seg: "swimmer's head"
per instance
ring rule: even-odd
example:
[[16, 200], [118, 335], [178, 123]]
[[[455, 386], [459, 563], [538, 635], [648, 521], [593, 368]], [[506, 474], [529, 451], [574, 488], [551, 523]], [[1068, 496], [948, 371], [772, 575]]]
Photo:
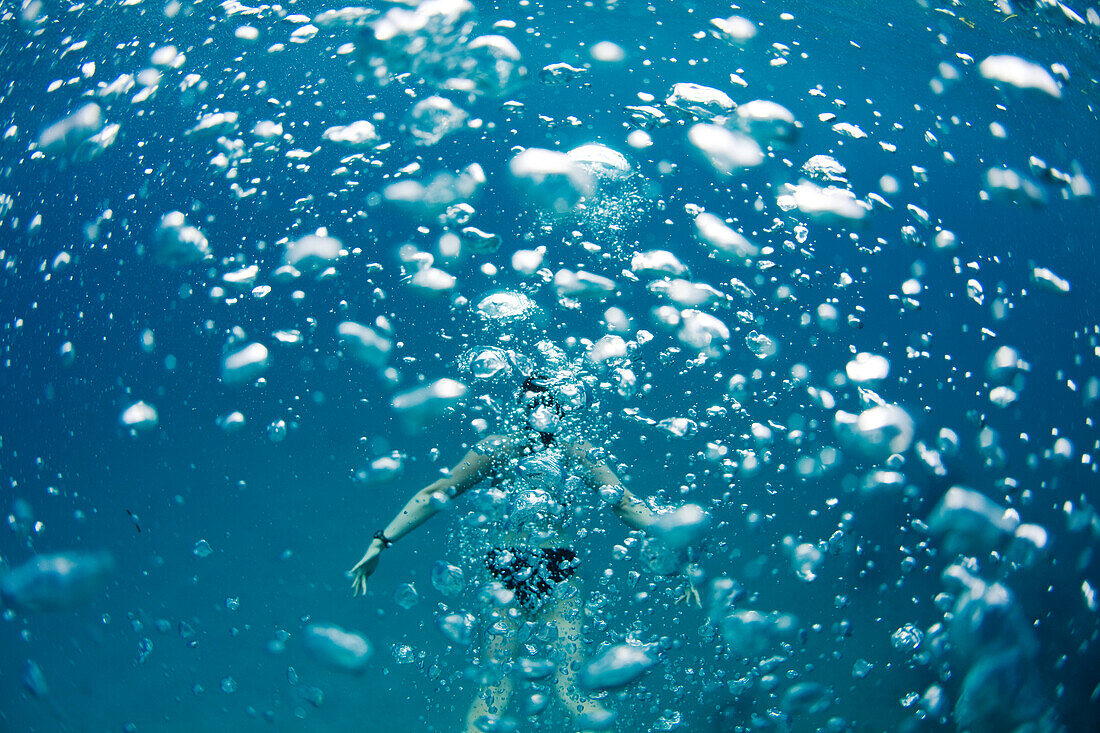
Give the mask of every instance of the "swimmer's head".
[[517, 396], [524, 408], [528, 426], [543, 435], [543, 441], [548, 443], [547, 437], [551, 436], [558, 431], [560, 420], [564, 412], [552, 389], [552, 380], [544, 375], [533, 375], [526, 378]]
[[584, 406], [587, 401], [584, 384], [571, 374], [549, 376], [543, 373], [536, 373], [527, 377], [520, 388], [517, 398], [523, 407], [528, 426], [540, 433], [545, 443], [559, 430], [561, 422], [566, 414]]

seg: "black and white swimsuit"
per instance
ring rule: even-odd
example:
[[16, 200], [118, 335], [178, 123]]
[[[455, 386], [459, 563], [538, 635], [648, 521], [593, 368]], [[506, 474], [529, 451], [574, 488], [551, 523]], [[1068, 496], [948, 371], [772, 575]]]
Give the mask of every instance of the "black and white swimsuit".
[[553, 593], [556, 586], [574, 574], [578, 560], [576, 553], [569, 548], [540, 548], [509, 547], [489, 549], [486, 559], [486, 564], [491, 575], [501, 581], [506, 588], [514, 592], [516, 601], [519, 605], [532, 610], [538, 609]]

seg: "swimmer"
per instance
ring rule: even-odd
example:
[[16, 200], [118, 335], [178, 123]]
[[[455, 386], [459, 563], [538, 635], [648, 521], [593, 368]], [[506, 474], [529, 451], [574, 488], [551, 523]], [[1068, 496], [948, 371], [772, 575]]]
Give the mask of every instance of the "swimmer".
[[[492, 546], [485, 555], [487, 573], [512, 594], [512, 603], [493, 610], [486, 626], [494, 631], [487, 634], [482, 667], [501, 666], [515, 657], [519, 627], [525, 622], [551, 623], [557, 631], [553, 652], [556, 664], [555, 691], [574, 719], [596, 722], [609, 716], [601, 704], [576, 687], [576, 677], [583, 663], [583, 594], [576, 571], [579, 559], [570, 525], [576, 518], [569, 506], [582, 497], [571, 496], [571, 476], [579, 477], [590, 490], [597, 491], [615, 514], [632, 530], [648, 530], [658, 517], [627, 489], [586, 440], [566, 438], [558, 434], [567, 406], [576, 401], [579, 387], [540, 377], [527, 377], [519, 394], [526, 415], [527, 428], [508, 435], [492, 435], [479, 442], [448, 474], [415, 493], [396, 517], [376, 534], [360, 561], [349, 571], [355, 596], [366, 591], [366, 580], [376, 571], [382, 552], [414, 530], [456, 498], [488, 478], [507, 511], [494, 525]], [[465, 732], [476, 733], [490, 728], [478, 726], [503, 716], [514, 686], [508, 673], [484, 684], [468, 710]], [[699, 604], [698, 593], [690, 585], [686, 597]]]

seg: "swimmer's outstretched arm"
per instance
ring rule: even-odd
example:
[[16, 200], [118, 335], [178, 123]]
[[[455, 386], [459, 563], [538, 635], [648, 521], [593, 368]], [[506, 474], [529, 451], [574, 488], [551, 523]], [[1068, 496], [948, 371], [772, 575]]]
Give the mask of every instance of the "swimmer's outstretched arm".
[[[586, 441], [579, 441], [571, 446], [572, 453], [578, 462], [585, 470], [587, 483], [596, 491], [611, 486], [616, 494], [620, 486], [622, 493], [618, 502], [610, 505], [612, 510], [625, 524], [633, 529], [647, 531], [657, 522], [657, 515], [643, 502], [631, 493], [621, 482], [617, 475], [601, 460], [594, 456], [592, 445]], [[678, 599], [676, 603], [684, 602], [688, 605], [702, 606], [700, 595], [689, 576], [686, 582], [682, 597]]]
[[488, 476], [508, 453], [512, 443], [502, 436], [491, 436], [481, 442], [444, 476], [416, 492], [409, 500], [404, 507], [382, 531], [382, 538], [373, 539], [363, 556], [349, 572], [354, 595], [366, 592], [366, 579], [377, 569], [381, 551], [418, 527], [441, 510], [449, 499], [459, 496]]
[[585, 471], [586, 483], [596, 491], [606, 487], [613, 487], [616, 492], [621, 488], [621, 497], [617, 502], [610, 505], [611, 510], [629, 527], [636, 530], [647, 530], [656, 522], [657, 518], [647, 505], [633, 494], [624, 486], [619, 478], [605, 462], [595, 457], [593, 453], [593, 447], [588, 441], [579, 441], [571, 446], [573, 454]]
[[[643, 501], [639, 499], [623, 486], [623, 492], [621, 500], [616, 504], [611, 505], [612, 511], [628, 526], [636, 530], [648, 530], [656, 521], [656, 516]], [[620, 484], [609, 484], [614, 485], [622, 486]]]

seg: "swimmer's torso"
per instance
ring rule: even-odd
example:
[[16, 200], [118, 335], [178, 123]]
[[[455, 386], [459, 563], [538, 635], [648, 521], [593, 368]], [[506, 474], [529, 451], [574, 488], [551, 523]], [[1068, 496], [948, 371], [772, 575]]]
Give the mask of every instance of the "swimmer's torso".
[[500, 502], [504, 514], [500, 518], [501, 541], [504, 545], [547, 548], [572, 545], [572, 536], [569, 529], [578, 479], [573, 473], [566, 449], [558, 446], [550, 445], [524, 449], [494, 483], [494, 487], [504, 492]]

